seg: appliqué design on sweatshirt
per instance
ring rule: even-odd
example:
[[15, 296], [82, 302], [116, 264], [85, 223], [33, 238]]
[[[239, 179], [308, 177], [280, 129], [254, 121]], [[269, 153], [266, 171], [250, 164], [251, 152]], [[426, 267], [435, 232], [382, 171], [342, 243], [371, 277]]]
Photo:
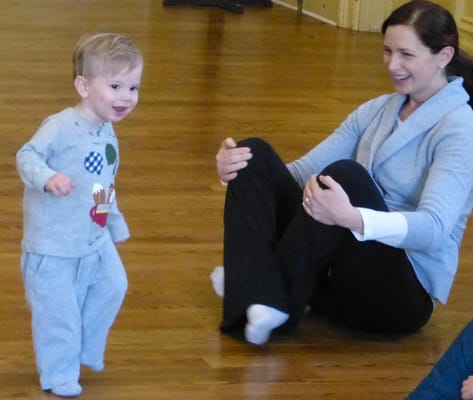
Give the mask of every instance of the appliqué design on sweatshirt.
[[111, 144], [107, 144], [105, 148], [105, 155], [107, 162], [108, 165], [113, 165], [113, 176], [114, 174], [115, 176], [118, 163], [117, 162], [117, 152], [113, 145]]
[[93, 222], [97, 223], [100, 227], [105, 227], [107, 222], [107, 218], [111, 208], [111, 204], [113, 203], [115, 196], [115, 190], [113, 185], [109, 185], [108, 194], [100, 183], [96, 183], [93, 185], [92, 194], [95, 205], [91, 208], [90, 212], [90, 216]]
[[103, 168], [103, 156], [99, 153], [95, 151], [91, 151], [87, 156], [84, 161], [84, 165], [87, 171], [91, 173], [97, 173], [99, 176]]

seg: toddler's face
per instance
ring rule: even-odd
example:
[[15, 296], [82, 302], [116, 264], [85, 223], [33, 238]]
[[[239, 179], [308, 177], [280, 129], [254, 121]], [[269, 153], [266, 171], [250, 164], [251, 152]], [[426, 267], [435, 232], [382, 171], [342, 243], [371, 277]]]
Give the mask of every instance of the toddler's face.
[[87, 80], [87, 96], [83, 98], [82, 105], [88, 117], [92, 119], [95, 123], [101, 124], [107, 121], [116, 122], [121, 120], [130, 113], [138, 102], [138, 92], [141, 80], [142, 70], [143, 66], [141, 64], [132, 70], [126, 69], [116, 74], [106, 73], [99, 74]]

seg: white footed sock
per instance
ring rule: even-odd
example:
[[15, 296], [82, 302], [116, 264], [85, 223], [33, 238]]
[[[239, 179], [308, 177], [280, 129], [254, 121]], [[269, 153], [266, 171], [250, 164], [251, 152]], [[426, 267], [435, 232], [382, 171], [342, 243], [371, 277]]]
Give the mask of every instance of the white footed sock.
[[289, 317], [289, 315], [275, 308], [259, 304], [253, 304], [247, 308], [247, 323], [245, 329], [245, 337], [248, 342], [258, 345], [261, 345], [267, 342], [273, 330], [286, 322]]
[[223, 299], [224, 295], [224, 267], [222, 266], [216, 266], [214, 270], [210, 275], [210, 279], [211, 279], [214, 290], [218, 296], [222, 297]]
[[79, 383], [75, 382], [70, 382], [58, 386], [52, 387], [51, 392], [57, 396], [62, 397], [77, 397], [81, 394], [82, 390], [82, 389]]

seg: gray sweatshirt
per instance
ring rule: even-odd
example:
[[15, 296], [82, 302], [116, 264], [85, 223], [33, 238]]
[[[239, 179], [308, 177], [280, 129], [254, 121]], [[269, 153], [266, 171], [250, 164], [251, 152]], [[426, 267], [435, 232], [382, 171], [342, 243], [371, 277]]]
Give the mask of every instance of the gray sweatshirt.
[[[17, 153], [17, 167], [25, 187], [23, 203], [23, 214], [24, 234], [22, 243], [23, 251], [39, 254], [62, 257], [81, 257], [94, 251], [106, 240], [111, 239], [115, 242], [126, 240], [129, 236], [129, 231], [124, 218], [117, 206], [115, 191], [115, 178], [119, 163], [119, 153], [117, 137], [110, 122], [100, 126], [87, 119], [73, 108], [68, 108], [45, 119], [34, 136]], [[63, 173], [70, 177], [76, 186], [68, 196], [57, 197], [44, 190], [47, 181], [57, 173]]]

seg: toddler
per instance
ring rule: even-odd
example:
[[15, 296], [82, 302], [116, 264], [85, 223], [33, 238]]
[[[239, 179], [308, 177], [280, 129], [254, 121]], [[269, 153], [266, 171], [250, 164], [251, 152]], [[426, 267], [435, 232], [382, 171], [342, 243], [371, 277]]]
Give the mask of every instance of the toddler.
[[104, 354], [108, 332], [122, 304], [127, 287], [127, 277], [115, 245], [129, 238], [127, 223], [117, 206], [115, 180], [119, 163], [118, 142], [112, 124], [121, 120], [132, 111], [137, 103], [143, 65], [142, 56], [129, 39], [119, 34], [100, 33], [87, 35], [80, 39], [73, 53], [73, 78], [79, 101], [75, 107], [69, 107], [45, 119], [34, 136], [17, 153], [17, 168], [25, 186], [23, 202], [24, 222], [21, 265], [27, 301], [31, 310], [33, 341], [41, 388], [61, 397], [78, 397], [82, 390], [79, 381], [81, 363], [98, 372], [104, 368]]

